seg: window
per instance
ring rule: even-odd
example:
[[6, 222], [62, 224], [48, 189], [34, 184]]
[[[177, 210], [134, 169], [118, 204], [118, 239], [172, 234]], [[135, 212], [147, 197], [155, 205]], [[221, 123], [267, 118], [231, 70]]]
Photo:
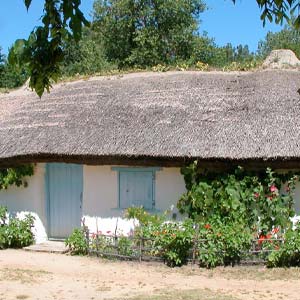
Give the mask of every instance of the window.
[[134, 206], [139, 207], [143, 207], [146, 209], [150, 210], [155, 208], [155, 172], [159, 168], [114, 168], [112, 169], [118, 171], [118, 178], [119, 200], [119, 208], [123, 209]]

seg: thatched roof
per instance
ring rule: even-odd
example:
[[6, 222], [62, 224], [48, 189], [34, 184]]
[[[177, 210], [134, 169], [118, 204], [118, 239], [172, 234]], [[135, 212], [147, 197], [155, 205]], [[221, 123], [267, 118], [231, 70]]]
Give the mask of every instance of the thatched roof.
[[142, 73], [126, 75], [122, 77], [104, 77], [56, 85], [51, 92], [40, 99], [32, 92], [22, 90], [0, 95], [0, 162], [29, 161], [74, 161], [90, 163], [129, 163], [134, 161], [145, 164], [158, 160], [171, 162], [197, 158], [204, 160], [300, 160], [300, 96], [298, 92], [300, 85], [300, 72], [289, 70], [266, 70], [257, 72], [230, 73], [218, 72], [188, 72]]

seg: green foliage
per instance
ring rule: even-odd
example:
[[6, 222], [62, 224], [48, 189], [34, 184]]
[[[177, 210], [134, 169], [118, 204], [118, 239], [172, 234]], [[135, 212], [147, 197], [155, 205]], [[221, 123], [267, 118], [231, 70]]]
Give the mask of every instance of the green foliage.
[[133, 255], [134, 254], [133, 245], [133, 241], [127, 237], [123, 236], [122, 236], [118, 238], [118, 252], [120, 255], [129, 256]]
[[8, 218], [7, 208], [0, 205], [0, 249], [9, 248], [20, 248], [28, 246], [34, 242], [34, 236], [31, 230], [33, 226], [35, 218], [29, 214], [25, 216], [23, 220], [16, 218], [12, 217]]
[[[271, 23], [274, 19], [277, 25], [285, 21], [292, 22], [293, 26], [298, 29], [300, 28], [300, 17], [299, 13], [300, 9], [300, 2], [296, 0], [256, 0], [258, 5], [261, 10], [261, 19], [264, 26], [267, 19]], [[295, 12], [298, 13], [298, 16], [294, 17]], [[231, 0], [235, 3], [237, 0]]]
[[64, 57], [63, 64], [61, 69], [61, 73], [66, 76], [73, 76], [78, 74], [83, 75], [89, 75], [103, 72], [108, 71], [112, 69], [117, 69], [114, 65], [108, 62], [106, 58], [103, 44], [96, 34], [96, 33], [87, 28], [84, 28], [83, 35], [82, 39], [78, 42], [71, 40], [66, 41], [63, 48], [64, 50]]
[[250, 230], [246, 224], [234, 222], [223, 223], [216, 219], [212, 219], [205, 223], [200, 223], [199, 232], [199, 238], [201, 241], [198, 246], [198, 253], [197, 258], [201, 267], [212, 268], [221, 265], [234, 265], [240, 262], [241, 259], [245, 252], [250, 250], [252, 238]]
[[300, 31], [288, 25], [286, 25], [281, 31], [277, 32], [270, 32], [266, 35], [265, 39], [259, 42], [258, 51], [258, 55], [264, 58], [268, 55], [269, 55], [272, 50], [281, 49], [289, 49], [293, 51], [299, 58], [300, 56]]
[[[63, 60], [63, 55], [62, 46], [65, 39], [72, 37], [77, 41], [81, 38], [82, 26], [84, 25], [88, 26], [89, 24], [79, 8], [81, 0], [46, 0], [44, 6], [44, 13], [41, 19], [42, 25], [35, 28], [31, 33], [27, 40], [21, 39], [17, 40], [11, 49], [9, 55], [9, 62], [14, 65], [25, 66], [28, 70], [30, 77], [29, 86], [41, 97], [45, 89], [49, 91], [51, 84], [51, 80], [57, 81], [60, 74], [60, 65]], [[28, 10], [31, 0], [26, 0], [25, 4]]]
[[24, 177], [28, 176], [32, 176], [34, 173], [34, 168], [33, 164], [28, 164], [26, 165], [21, 165], [17, 167], [0, 169], [0, 190], [5, 189], [12, 185], [21, 186], [27, 187], [27, 183]]
[[[232, 171], [224, 172], [213, 172], [201, 171], [196, 162], [189, 166], [181, 169], [185, 179], [187, 191], [180, 199], [178, 203], [178, 208], [180, 212], [186, 214], [194, 220], [204, 221], [214, 216], [219, 218], [222, 222], [233, 221], [240, 223], [246, 222], [249, 228], [253, 228], [259, 225], [258, 229], [265, 233], [272, 230], [274, 226], [280, 226], [284, 229], [290, 222], [289, 218], [294, 215], [293, 200], [293, 194], [298, 176], [294, 174], [277, 174], [268, 168], [265, 172], [260, 173], [254, 172], [247, 172], [243, 168], [239, 167]], [[284, 193], [280, 193], [281, 184], [286, 184], [286, 188]]]
[[1, 54], [1, 46], [0, 48], [0, 88], [11, 89], [11, 88], [15, 88], [22, 85], [27, 80], [28, 76], [26, 69], [23, 67], [19, 68], [12, 65], [8, 63], [5, 55]]
[[76, 228], [72, 233], [66, 240], [65, 243], [66, 245], [69, 249], [72, 255], [87, 255], [88, 253], [88, 243], [86, 238], [86, 234], [84, 228]]
[[182, 265], [186, 263], [190, 252], [193, 235], [193, 225], [191, 220], [186, 220], [183, 224], [175, 222], [166, 222], [164, 217], [168, 214], [168, 210], [161, 216], [148, 214], [142, 207], [133, 207], [127, 209], [125, 216], [129, 219], [137, 219], [139, 222], [139, 226], [134, 230], [135, 237], [145, 239], [143, 247], [144, 246], [150, 249], [150, 254], [156, 256], [162, 257], [167, 265], [173, 267]]
[[104, 41], [104, 45], [108, 59], [117, 62], [120, 67], [125, 65], [145, 67], [146, 66], [154, 66], [160, 64], [169, 64], [174, 61], [187, 59], [191, 56], [193, 38], [198, 28], [198, 16], [206, 8], [201, 0], [181, 0], [177, 1], [169, 0], [134, 1], [128, 0], [96, 0], [94, 6], [94, 25]]
[[159, 224], [148, 224], [148, 226], [142, 227], [139, 233], [142, 236], [147, 239], [151, 239], [147, 246], [151, 249], [151, 255], [162, 257], [167, 265], [171, 267], [180, 266], [186, 263], [189, 256], [192, 245], [194, 229], [193, 228], [193, 224], [191, 220], [187, 220], [183, 223], [171, 222], [166, 222]]
[[6, 236], [5, 232], [6, 230], [7, 212], [7, 208], [3, 206], [0, 206], [0, 250], [6, 248], [7, 243], [6, 242]]
[[255, 69], [261, 64], [261, 61], [254, 59], [248, 62], [235, 62], [235, 61], [228, 64], [223, 67], [223, 71], [246, 71], [250, 70]]
[[256, 60], [255, 59], [255, 55], [252, 53], [250, 53], [248, 46], [239, 45], [236, 47], [232, 46], [229, 42], [227, 45], [221, 47], [217, 46], [213, 38], [209, 37], [205, 31], [203, 36], [196, 36], [193, 41], [193, 50], [191, 55], [188, 61], [190, 66], [195, 66], [199, 61], [212, 67], [221, 68], [226, 68], [227, 66], [232, 64], [243, 65], [245, 70], [247, 68], [247, 64], [254, 64]]
[[8, 247], [13, 248], [20, 248], [25, 247], [31, 245], [34, 241], [34, 237], [32, 232], [31, 229], [33, 226], [34, 221], [34, 217], [29, 214], [24, 218], [26, 219], [21, 220], [16, 218], [12, 218], [9, 220], [9, 224], [6, 228], [5, 234], [6, 236], [6, 242]]
[[287, 230], [284, 236], [284, 242], [281, 246], [276, 252], [272, 252], [269, 256], [267, 262], [267, 267], [291, 267], [295, 266], [300, 267], [300, 224], [298, 223], [294, 229], [291, 227]]
[[143, 226], [147, 226], [150, 224], [161, 224], [165, 219], [165, 214], [161, 215], [157, 215], [151, 214], [148, 212], [142, 207], [130, 207], [126, 209], [125, 214], [125, 218], [129, 220], [131, 219], [135, 219], [138, 220], [140, 225]]
[[[227, 47], [216, 47], [212, 45], [213, 40], [208, 38], [197, 39], [199, 21], [198, 17], [205, 7], [204, 3], [200, 0], [153, 0], [149, 1], [117, 0], [96, 0], [94, 8], [95, 31], [99, 36], [99, 40], [103, 40], [106, 54], [110, 61], [117, 64], [121, 67], [125, 65], [143, 67], [161, 65], [174, 65], [181, 60], [186, 61], [187, 66], [195, 65], [198, 61], [211, 65], [223, 67], [233, 62], [226, 59]], [[52, 80], [56, 81], [60, 74], [60, 66], [64, 64], [63, 70], [70, 75], [79, 72], [90, 74], [95, 69], [102, 68], [105, 63], [97, 44], [86, 43], [88, 48], [79, 53], [94, 53], [100, 57], [100, 63], [95, 59], [96, 67], [91, 64], [91, 56], [87, 57], [87, 67], [77, 61], [70, 69], [65, 69], [68, 58], [64, 61], [64, 44], [71, 36], [77, 43], [81, 37], [82, 27], [90, 25], [79, 8], [81, 0], [46, 0], [44, 4], [43, 14], [41, 18], [43, 24], [34, 29], [27, 40], [17, 40], [9, 53], [9, 63], [20, 66], [6, 71], [9, 75], [5, 80], [5, 87], [15, 87], [25, 80], [23, 71], [19, 74], [19, 70], [27, 70], [30, 77], [30, 86], [41, 96], [45, 89], [49, 91]], [[286, 20], [298, 30], [300, 26], [299, 2], [295, 0], [278, 1], [270, 0], [256, 0], [261, 12], [263, 23], [267, 20], [279, 23]], [[23, 0], [26, 8], [30, 8], [32, 0]], [[3, 75], [3, 68], [0, 54], [0, 79]], [[233, 60], [240, 64], [241, 60]], [[241, 69], [247, 69], [247, 65]]]

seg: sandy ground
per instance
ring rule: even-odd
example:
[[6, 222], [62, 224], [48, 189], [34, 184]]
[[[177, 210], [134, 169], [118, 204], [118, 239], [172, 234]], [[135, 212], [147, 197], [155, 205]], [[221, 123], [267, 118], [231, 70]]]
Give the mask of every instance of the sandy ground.
[[[269, 270], [262, 267], [255, 267], [220, 268], [212, 271], [189, 267], [171, 269], [161, 264], [155, 264], [132, 262], [119, 262], [109, 261], [97, 258], [68, 256], [69, 255], [26, 252], [22, 250], [2, 250], [0, 254], [0, 300], [19, 299], [128, 299], [136, 297], [136, 299], [146, 299], [145, 296], [158, 295], [169, 291], [198, 290], [203, 292], [208, 291], [216, 296], [209, 299], [223, 299], [222, 296], [227, 299], [261, 299], [272, 300], [288, 298], [290, 300], [300, 300], [300, 269], [280, 270]], [[196, 299], [208, 299], [200, 297]]]

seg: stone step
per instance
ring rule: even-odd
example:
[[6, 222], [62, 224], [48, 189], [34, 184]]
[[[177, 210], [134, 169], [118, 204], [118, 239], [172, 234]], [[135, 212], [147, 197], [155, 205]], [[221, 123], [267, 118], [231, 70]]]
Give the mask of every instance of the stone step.
[[23, 248], [26, 251], [39, 252], [52, 253], [63, 254], [69, 251], [68, 250], [68, 249], [63, 241], [47, 241], [45, 242], [28, 246]]

